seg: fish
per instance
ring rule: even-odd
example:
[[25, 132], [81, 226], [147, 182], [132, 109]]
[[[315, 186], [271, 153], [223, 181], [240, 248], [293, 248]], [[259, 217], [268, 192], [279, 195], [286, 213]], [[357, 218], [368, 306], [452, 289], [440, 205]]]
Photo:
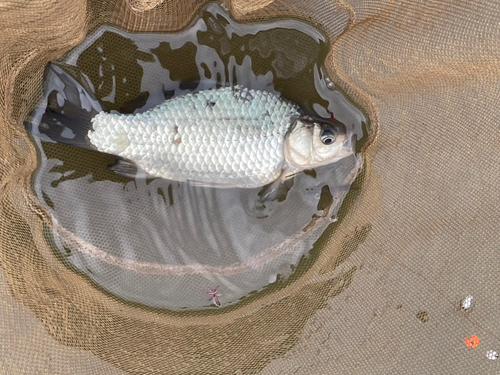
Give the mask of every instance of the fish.
[[118, 160], [111, 168], [115, 173], [134, 178], [141, 169], [147, 176], [217, 188], [252, 188], [277, 185], [301, 172], [333, 163], [353, 153], [351, 138], [347, 132], [345, 125], [332, 116], [328, 119], [310, 115], [294, 102], [274, 93], [245, 87], [238, 85], [205, 90], [174, 97], [145, 112], [133, 114], [112, 113], [106, 110], [93, 94], [91, 84], [82, 73], [79, 82], [57, 64], [49, 63], [45, 71], [45, 82], [55, 81], [59, 89], [55, 90], [46, 84], [47, 107], [38, 125], [26, 120], [25, 125], [28, 130], [44, 139], [94, 150], [117, 156]]

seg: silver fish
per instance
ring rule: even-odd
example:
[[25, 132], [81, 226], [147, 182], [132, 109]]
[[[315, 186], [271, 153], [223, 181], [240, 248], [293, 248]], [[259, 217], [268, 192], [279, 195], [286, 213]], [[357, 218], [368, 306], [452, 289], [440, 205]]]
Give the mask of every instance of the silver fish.
[[[332, 163], [353, 153], [350, 140], [343, 125], [335, 119], [329, 120], [313, 118], [304, 114], [298, 105], [272, 93], [238, 86], [207, 90], [170, 99], [146, 112], [128, 115], [110, 113], [102, 110], [95, 98], [59, 67], [49, 66], [66, 86], [64, 103], [59, 113], [52, 109], [39, 128], [50, 134], [50, 129], [58, 125], [60, 135], [66, 131], [67, 137], [60, 137], [57, 141], [95, 149], [121, 158], [112, 169], [119, 174], [134, 175], [134, 164], [151, 176], [192, 183], [198, 185], [225, 188], [238, 187], [247, 188], [260, 187], [276, 181], [283, 181], [304, 170]], [[85, 101], [87, 110], [81, 109], [81, 114], [74, 114], [75, 108], [83, 108]], [[83, 134], [85, 142], [72, 142]]]

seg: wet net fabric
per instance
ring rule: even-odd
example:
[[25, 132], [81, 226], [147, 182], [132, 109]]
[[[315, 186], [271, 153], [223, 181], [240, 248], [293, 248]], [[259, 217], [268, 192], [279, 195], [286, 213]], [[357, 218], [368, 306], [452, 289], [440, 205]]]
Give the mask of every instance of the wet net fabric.
[[[329, 76], [371, 119], [373, 141], [364, 151], [364, 172], [345, 200], [338, 219], [322, 236], [327, 242], [306, 271], [294, 274], [285, 287], [258, 294], [230, 308], [197, 313], [168, 313], [123, 303], [62, 264], [46, 243], [54, 223], [31, 189], [31, 177], [38, 164], [35, 147], [19, 122], [40, 98], [44, 65], [79, 44], [89, 31], [106, 22], [131, 32], [180, 30], [189, 23], [202, 4], [194, 6], [182, 1], [138, 1], [115, 2], [47, 1], [2, 4], [0, 15], [0, 100], [2, 137], [0, 147], [1, 202], [0, 219], [0, 358], [0, 372], [7, 374], [203, 374], [458, 373], [497, 373], [500, 362], [486, 358], [488, 350], [500, 352], [499, 308], [497, 299], [498, 279], [499, 118], [498, 114], [500, 10], [495, 2], [409, 1], [226, 2], [227, 9], [239, 20], [260, 21], [272, 18], [298, 18], [312, 23], [330, 38], [331, 48], [325, 63]], [[459, 305], [466, 295], [474, 296], [472, 308], [464, 310]]]

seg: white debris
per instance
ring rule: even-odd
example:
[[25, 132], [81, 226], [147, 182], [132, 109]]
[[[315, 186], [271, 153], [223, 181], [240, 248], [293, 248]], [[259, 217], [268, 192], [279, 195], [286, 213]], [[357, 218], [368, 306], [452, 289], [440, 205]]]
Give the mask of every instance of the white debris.
[[471, 295], [467, 295], [461, 302], [461, 308], [465, 310], [467, 310], [471, 307], [473, 299], [473, 296]]
[[486, 355], [488, 359], [492, 360], [496, 360], [498, 357], [499, 356], [497, 352], [492, 350], [488, 350], [490, 351], [487, 351]]

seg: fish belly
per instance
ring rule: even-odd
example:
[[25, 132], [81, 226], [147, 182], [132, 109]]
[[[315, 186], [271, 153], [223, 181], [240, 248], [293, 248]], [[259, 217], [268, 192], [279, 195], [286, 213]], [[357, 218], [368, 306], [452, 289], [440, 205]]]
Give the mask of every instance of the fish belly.
[[89, 133], [90, 140], [99, 150], [132, 160], [150, 175], [180, 181], [191, 181], [200, 185], [224, 187], [258, 187], [274, 181], [278, 177], [285, 162], [283, 151], [284, 140], [293, 117], [299, 116], [298, 106], [271, 93], [243, 88], [237, 87], [208, 90], [171, 99], [145, 113], [133, 115], [112, 114], [101, 112], [92, 119], [94, 131]]

